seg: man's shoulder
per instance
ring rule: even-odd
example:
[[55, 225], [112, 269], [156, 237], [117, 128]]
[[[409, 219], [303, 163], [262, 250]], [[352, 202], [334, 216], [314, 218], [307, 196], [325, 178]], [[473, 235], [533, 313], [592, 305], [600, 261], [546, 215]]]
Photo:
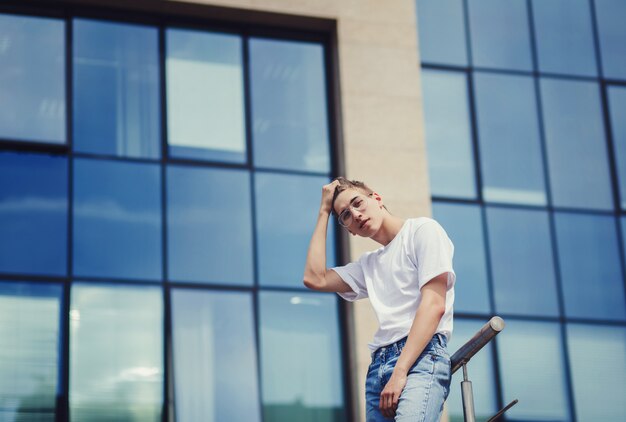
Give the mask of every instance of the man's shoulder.
[[416, 218], [411, 218], [407, 220], [407, 222], [411, 230], [416, 231], [426, 225], [430, 225], [439, 226], [438, 222], [432, 218], [426, 217], [414, 217]]

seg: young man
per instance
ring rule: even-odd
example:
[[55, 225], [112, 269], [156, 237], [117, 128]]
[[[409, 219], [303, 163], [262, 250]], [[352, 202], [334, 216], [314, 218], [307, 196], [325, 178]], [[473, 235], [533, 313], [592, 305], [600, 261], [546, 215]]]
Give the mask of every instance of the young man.
[[[361, 182], [339, 178], [323, 187], [319, 214], [308, 252], [304, 275], [304, 286], [318, 291], [335, 292], [348, 301], [369, 297], [380, 325], [369, 348], [372, 352], [372, 362], [368, 370], [366, 384], [366, 418], [368, 422], [376, 422], [393, 418], [397, 421], [438, 421], [449, 390], [450, 378], [450, 359], [445, 345], [452, 331], [455, 274], [452, 267], [453, 245], [443, 229], [437, 222], [428, 218], [401, 219], [389, 213], [380, 196]], [[352, 234], [370, 238], [382, 245], [378, 250], [366, 253], [356, 262], [330, 269], [326, 268], [326, 237], [328, 221], [331, 213], [337, 216], [339, 223]]]

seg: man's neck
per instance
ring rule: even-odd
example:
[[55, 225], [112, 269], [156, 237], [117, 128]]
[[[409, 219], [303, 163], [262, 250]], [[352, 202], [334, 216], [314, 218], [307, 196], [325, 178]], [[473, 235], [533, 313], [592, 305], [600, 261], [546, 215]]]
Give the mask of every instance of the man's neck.
[[382, 225], [375, 235], [374, 234], [371, 238], [385, 247], [388, 244], [394, 239], [401, 229], [405, 221], [404, 219], [392, 215], [388, 215], [383, 221]]

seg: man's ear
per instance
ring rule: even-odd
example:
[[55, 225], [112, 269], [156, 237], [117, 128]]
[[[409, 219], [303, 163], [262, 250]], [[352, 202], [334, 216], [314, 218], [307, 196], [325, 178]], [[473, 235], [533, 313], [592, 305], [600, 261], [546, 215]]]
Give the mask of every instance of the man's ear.
[[377, 201], [379, 207], [382, 208], [383, 208], [384, 204], [383, 203], [382, 197], [378, 194], [376, 192], [372, 192], [371, 196]]

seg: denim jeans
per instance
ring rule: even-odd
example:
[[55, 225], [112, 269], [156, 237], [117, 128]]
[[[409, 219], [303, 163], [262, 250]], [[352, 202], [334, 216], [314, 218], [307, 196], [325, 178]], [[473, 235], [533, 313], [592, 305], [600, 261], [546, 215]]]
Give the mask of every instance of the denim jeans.
[[[451, 376], [450, 359], [447, 349], [445, 336], [441, 334], [435, 334], [407, 374], [407, 383], [401, 394], [396, 411], [395, 421], [410, 422], [439, 422], [444, 402], [448, 396]], [[387, 421], [392, 420], [384, 417], [379, 408], [380, 396], [391, 375], [406, 341], [406, 337], [393, 344], [379, 348], [372, 355], [372, 362], [369, 367], [366, 379], [366, 418], [367, 422]]]

